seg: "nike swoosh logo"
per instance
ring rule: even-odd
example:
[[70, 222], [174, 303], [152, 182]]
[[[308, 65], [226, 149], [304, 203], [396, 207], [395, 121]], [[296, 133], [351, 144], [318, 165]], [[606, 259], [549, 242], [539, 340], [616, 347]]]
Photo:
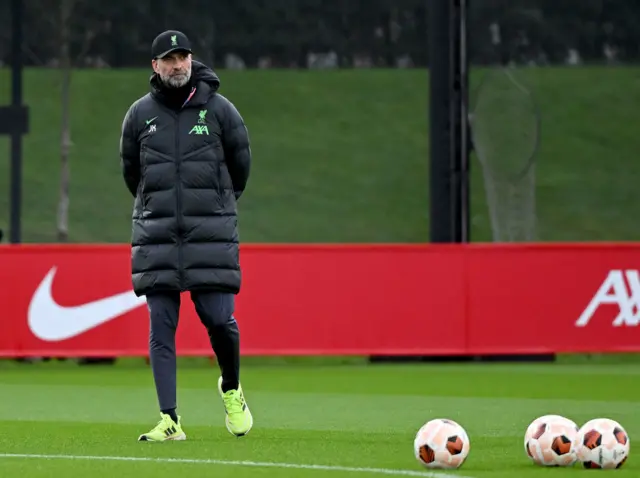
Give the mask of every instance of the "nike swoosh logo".
[[75, 337], [96, 327], [120, 316], [144, 304], [146, 300], [144, 296], [138, 298], [133, 291], [121, 293], [102, 299], [80, 305], [67, 307], [59, 305], [52, 296], [52, 285], [57, 268], [53, 267], [47, 274], [37, 288], [30, 303], [28, 313], [28, 324], [33, 334], [40, 339], [46, 341], [60, 341]]
[[146, 125], [148, 125], [156, 119], [157, 119], [157, 116], [148, 120], [146, 120]]

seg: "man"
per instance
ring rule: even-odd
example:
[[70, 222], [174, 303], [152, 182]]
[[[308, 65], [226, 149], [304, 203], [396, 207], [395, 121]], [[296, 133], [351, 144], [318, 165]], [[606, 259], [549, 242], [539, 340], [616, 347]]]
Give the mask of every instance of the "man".
[[241, 287], [237, 223], [237, 201], [245, 189], [250, 169], [251, 153], [247, 129], [242, 118], [232, 103], [217, 92], [221, 81], [210, 68], [193, 59], [189, 39], [180, 31], [164, 31], [152, 43], [152, 65], [154, 72], [150, 79], [150, 92], [131, 105], [124, 118], [120, 143], [121, 166], [127, 188], [134, 197], [132, 237], [132, 280], [135, 293], [139, 296], [145, 295], [150, 316], [150, 360], [162, 419], [155, 428], [139, 437], [139, 441], [185, 440], [186, 436], [176, 406], [176, 360], [175, 335], [178, 324], [181, 292], [189, 291], [199, 318], [206, 328], [221, 371], [217, 386], [225, 409], [227, 430], [237, 436], [246, 435], [253, 425], [253, 419], [244, 397], [239, 377], [239, 331], [234, 315], [234, 300]]

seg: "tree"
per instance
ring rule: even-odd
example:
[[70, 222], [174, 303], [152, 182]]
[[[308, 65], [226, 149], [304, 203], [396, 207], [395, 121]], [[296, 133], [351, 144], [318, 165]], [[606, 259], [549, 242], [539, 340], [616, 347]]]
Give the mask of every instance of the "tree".
[[57, 236], [59, 241], [64, 242], [68, 241], [68, 215], [70, 199], [69, 194], [70, 173], [69, 156], [71, 145], [70, 116], [70, 102], [71, 70], [72, 64], [70, 50], [70, 43], [71, 17], [75, 0], [61, 0], [59, 13], [60, 13], [59, 35], [60, 39], [60, 66], [62, 73], [61, 98], [62, 107], [61, 130], [61, 164], [59, 198], [57, 212]]
[[[84, 33], [78, 34], [74, 19], [79, 17], [77, 8], [86, 0], [59, 0], [59, 22], [58, 27], [60, 51], [59, 65], [61, 72], [61, 140], [60, 144], [61, 162], [59, 196], [57, 212], [57, 237], [60, 242], [68, 242], [69, 232], [69, 225], [68, 221], [70, 200], [69, 192], [70, 178], [70, 168], [69, 159], [72, 143], [70, 120], [72, 70], [74, 65], [81, 61], [90, 49], [93, 40], [96, 36], [108, 23], [101, 25], [90, 21], [83, 15], [82, 29]], [[72, 47], [74, 43], [78, 44], [80, 50], [74, 59], [72, 53]]]

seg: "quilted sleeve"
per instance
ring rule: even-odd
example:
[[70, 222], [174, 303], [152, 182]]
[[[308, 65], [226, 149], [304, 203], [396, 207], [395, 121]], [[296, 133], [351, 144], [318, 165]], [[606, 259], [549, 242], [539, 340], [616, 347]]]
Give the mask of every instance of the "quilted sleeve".
[[221, 95], [217, 95], [222, 102], [221, 109], [222, 142], [225, 154], [225, 158], [234, 189], [236, 198], [237, 199], [243, 194], [249, 178], [251, 163], [251, 151], [248, 130], [241, 115], [233, 104], [227, 99]]
[[140, 179], [140, 164], [139, 147], [135, 131], [134, 112], [135, 105], [131, 105], [124, 118], [122, 125], [120, 141], [120, 158], [122, 174], [127, 188], [131, 194], [135, 197], [137, 193], [138, 186]]

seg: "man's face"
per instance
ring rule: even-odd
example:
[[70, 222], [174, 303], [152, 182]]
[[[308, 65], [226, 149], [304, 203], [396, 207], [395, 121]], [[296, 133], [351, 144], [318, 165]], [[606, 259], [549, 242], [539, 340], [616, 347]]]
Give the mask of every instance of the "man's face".
[[169, 54], [163, 58], [152, 60], [153, 70], [159, 75], [161, 79], [167, 86], [174, 87], [181, 87], [187, 84], [190, 78], [192, 62], [190, 53], [177, 51]]

